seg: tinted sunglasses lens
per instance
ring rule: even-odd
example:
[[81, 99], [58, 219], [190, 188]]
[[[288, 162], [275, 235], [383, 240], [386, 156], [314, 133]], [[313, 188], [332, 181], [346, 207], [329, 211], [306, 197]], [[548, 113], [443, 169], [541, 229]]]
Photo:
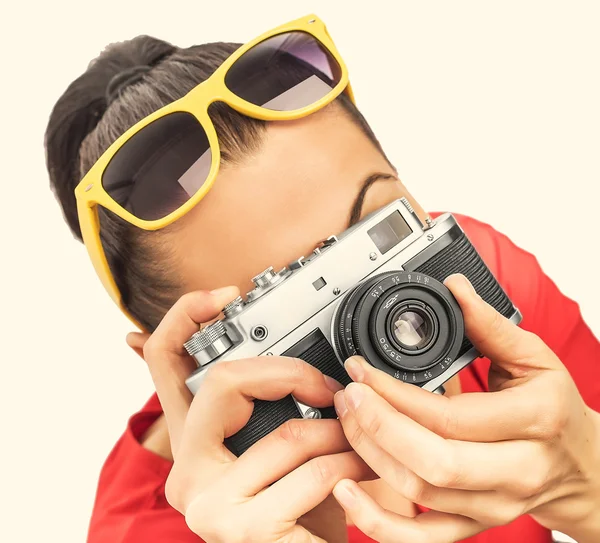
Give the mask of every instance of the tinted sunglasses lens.
[[212, 159], [211, 151], [207, 136], [202, 126], [193, 115], [183, 112], [175, 112], [160, 118], [143, 128], [124, 144], [110, 161], [102, 176], [102, 184], [107, 193], [121, 206], [140, 219], [147, 220], [156, 220], [166, 216], [180, 207], [198, 191], [208, 178]]
[[289, 32], [274, 36], [258, 44], [249, 50], [232, 65], [226, 74], [225, 81], [228, 88], [239, 97], [251, 103], [271, 110], [288, 111], [300, 109], [316, 102], [331, 92], [341, 80], [341, 68], [331, 54], [316, 38], [305, 32]]

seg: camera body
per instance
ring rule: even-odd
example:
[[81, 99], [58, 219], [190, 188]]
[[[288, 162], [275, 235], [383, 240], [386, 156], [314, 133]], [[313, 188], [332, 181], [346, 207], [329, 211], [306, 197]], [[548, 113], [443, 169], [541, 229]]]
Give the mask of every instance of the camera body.
[[[406, 199], [402, 198], [372, 213], [337, 237], [332, 236], [323, 242], [307, 257], [301, 257], [279, 272], [269, 268], [253, 278], [255, 286], [244, 301], [241, 296], [223, 309], [225, 317], [192, 336], [185, 347], [199, 365], [185, 382], [195, 395], [207, 369], [220, 361], [275, 355], [301, 358], [345, 385], [351, 381], [342, 364], [351, 355], [361, 355], [371, 364], [398, 379], [432, 391], [443, 390], [442, 384], [480, 355], [465, 336], [462, 314], [456, 300], [441, 282], [452, 273], [461, 273], [468, 277], [477, 292], [503, 315], [518, 324], [522, 317], [481, 259], [452, 215], [447, 213], [424, 225]], [[317, 409], [302, 404], [290, 396], [275, 402], [256, 400], [251, 419], [243, 429], [225, 441], [234, 454], [240, 454], [256, 441], [290, 418], [336, 417], [334, 408]]]

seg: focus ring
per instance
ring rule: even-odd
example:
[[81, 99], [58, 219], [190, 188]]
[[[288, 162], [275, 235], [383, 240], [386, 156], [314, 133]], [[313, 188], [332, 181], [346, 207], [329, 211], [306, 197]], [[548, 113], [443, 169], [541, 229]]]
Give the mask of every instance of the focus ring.
[[333, 338], [336, 351], [340, 353], [342, 362], [351, 356], [357, 354], [356, 346], [352, 332], [352, 320], [347, 322], [346, 314], [349, 310], [354, 314], [357, 302], [365, 291], [373, 285], [383, 274], [378, 274], [348, 291], [337, 310], [337, 322], [334, 328]]

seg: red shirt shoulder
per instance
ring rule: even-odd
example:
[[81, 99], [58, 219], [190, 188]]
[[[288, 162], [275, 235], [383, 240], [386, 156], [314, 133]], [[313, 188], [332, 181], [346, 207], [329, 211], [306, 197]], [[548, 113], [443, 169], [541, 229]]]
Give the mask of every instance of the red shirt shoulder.
[[[534, 256], [513, 244], [508, 238], [487, 224], [463, 215], [454, 214], [466, 234], [496, 278], [523, 315], [522, 327], [537, 334], [554, 350], [569, 370], [586, 402], [596, 411], [600, 411], [600, 344], [582, 319], [578, 305], [564, 295], [543, 272]], [[107, 459], [101, 473], [88, 536], [88, 543], [125, 543], [175, 541], [182, 543], [198, 543], [202, 540], [188, 529], [183, 516], [169, 506], [164, 495], [164, 485], [172, 464], [148, 451], [140, 445], [141, 436], [162, 411], [158, 399], [154, 395], [140, 412], [131, 417], [126, 430]], [[489, 530], [467, 541], [471, 543], [499, 543], [507, 541], [534, 543], [551, 542], [550, 533], [528, 517], [522, 517], [509, 525]], [[479, 392], [487, 389], [488, 359], [478, 359], [459, 375], [464, 392]], [[349, 543], [364, 543], [372, 541], [353, 527], [349, 529]]]

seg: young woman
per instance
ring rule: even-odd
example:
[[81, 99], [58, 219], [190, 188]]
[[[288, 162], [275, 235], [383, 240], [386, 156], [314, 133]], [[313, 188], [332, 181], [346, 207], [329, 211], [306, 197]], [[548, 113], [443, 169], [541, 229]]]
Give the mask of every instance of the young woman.
[[[378, 541], [450, 541], [543, 543], [551, 540], [551, 528], [569, 533], [582, 542], [600, 540], [600, 378], [600, 345], [583, 321], [576, 303], [563, 296], [533, 258], [486, 224], [461, 215], [460, 224], [524, 317], [521, 329], [509, 324], [475, 294], [462, 275], [446, 280], [462, 308], [469, 337], [487, 358], [480, 358], [447, 383], [447, 398], [389, 379], [357, 358], [345, 363], [355, 382], [346, 388], [299, 360], [273, 356], [223, 363], [211, 370], [193, 401], [183, 382], [193, 366], [181, 346], [200, 325], [217, 317], [222, 307], [240, 292], [251, 290], [250, 278], [269, 265], [282, 267], [332, 233], [339, 233], [366, 214], [398, 198], [406, 196], [424, 220], [426, 214], [403, 186], [364, 118], [354, 106], [345, 68], [321, 21], [311, 15], [288, 24], [240, 48], [239, 44], [215, 43], [181, 49], [146, 35], [108, 47], [66, 91], [53, 109], [46, 135], [47, 162], [53, 188], [74, 235], [84, 240], [103, 283], [115, 301], [146, 333], [131, 333], [127, 343], [147, 361], [158, 392], [132, 420], [103, 467], [89, 533], [89, 542], [186, 541], [369, 541], [357, 527]], [[243, 427], [251, 415], [253, 398], [276, 400], [291, 393], [311, 406], [335, 405], [341, 420], [293, 420], [266, 436], [238, 458], [222, 445], [225, 438]]]

